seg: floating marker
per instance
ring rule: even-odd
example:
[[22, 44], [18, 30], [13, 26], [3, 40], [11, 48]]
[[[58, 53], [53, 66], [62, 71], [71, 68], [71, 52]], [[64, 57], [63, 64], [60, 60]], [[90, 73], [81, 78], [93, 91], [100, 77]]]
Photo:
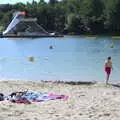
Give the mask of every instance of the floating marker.
[[110, 48], [114, 48], [115, 47], [113, 43], [110, 45]]
[[28, 60], [31, 62], [35, 61], [34, 60], [34, 58], [35, 57], [32, 56], [28, 57]]
[[51, 45], [50, 44], [49, 49], [53, 49], [53, 46]]

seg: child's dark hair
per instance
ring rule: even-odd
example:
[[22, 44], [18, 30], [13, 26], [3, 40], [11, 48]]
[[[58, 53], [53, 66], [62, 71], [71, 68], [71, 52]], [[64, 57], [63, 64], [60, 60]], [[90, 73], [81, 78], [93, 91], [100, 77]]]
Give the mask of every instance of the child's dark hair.
[[108, 60], [111, 60], [111, 56], [110, 57], [109, 55]]

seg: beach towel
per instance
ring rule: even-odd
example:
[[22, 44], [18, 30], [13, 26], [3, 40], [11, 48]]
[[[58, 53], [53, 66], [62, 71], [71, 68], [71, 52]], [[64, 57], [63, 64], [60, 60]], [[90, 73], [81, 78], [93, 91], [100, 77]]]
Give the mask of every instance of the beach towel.
[[68, 99], [68, 96], [64, 95], [59, 95], [53, 94], [49, 94], [49, 98], [54, 99], [52, 100], [57, 99], [64, 99], [64, 100]]
[[[8, 100], [14, 103], [18, 103], [18, 104], [22, 103], [27, 104], [25, 103], [30, 104], [32, 102], [39, 102], [51, 100], [60, 99], [64, 99], [64, 100], [68, 99], [68, 96], [64, 95], [50, 94], [46, 94], [35, 92], [27, 92], [29, 91], [25, 92], [24, 93], [22, 96], [18, 97], [17, 98], [16, 93], [11, 93], [10, 95], [6, 96], [6, 100]], [[19, 93], [18, 91], [17, 93]], [[0, 95], [2, 96], [2, 94]], [[2, 97], [1, 98], [2, 101]]]
[[31, 104], [31, 103], [28, 99], [24, 98], [20, 98], [20, 99], [15, 101], [15, 103], [19, 103], [18, 104], [22, 103], [27, 104]]
[[69, 97], [64, 95], [48, 94], [44, 94], [35, 92], [27, 92], [22, 96], [25, 98], [29, 100], [30, 101], [36, 102], [34, 101], [39, 102], [49, 100], [62, 99], [66, 99]]

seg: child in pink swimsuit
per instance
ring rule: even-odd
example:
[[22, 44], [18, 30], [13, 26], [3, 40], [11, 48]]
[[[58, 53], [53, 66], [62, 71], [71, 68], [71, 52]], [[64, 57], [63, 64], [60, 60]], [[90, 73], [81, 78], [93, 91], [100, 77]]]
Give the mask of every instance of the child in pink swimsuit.
[[112, 61], [110, 55], [105, 62], [105, 66], [103, 67], [105, 67], [106, 77], [106, 84], [108, 84], [108, 81], [111, 73], [112, 65]]

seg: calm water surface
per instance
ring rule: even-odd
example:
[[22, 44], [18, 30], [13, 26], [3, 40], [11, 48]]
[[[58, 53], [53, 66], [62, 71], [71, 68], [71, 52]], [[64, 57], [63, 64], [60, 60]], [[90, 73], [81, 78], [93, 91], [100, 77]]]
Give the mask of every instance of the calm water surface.
[[[119, 81], [120, 73], [120, 40], [116, 40], [109, 37], [102, 37], [92, 38], [88, 38], [77, 36], [66, 36], [62, 38], [49, 38], [29, 39], [17, 40], [13, 39], [1, 38], [0, 41], [0, 79], [17, 79], [38, 80], [72, 80], [76, 81], [83, 80], [89, 80], [104, 81], [105, 79], [105, 75], [103, 70], [104, 62], [107, 56], [112, 56], [113, 60], [113, 65], [114, 69], [112, 73], [111, 80], [112, 81]], [[28, 59], [29, 56], [33, 56], [35, 60], [33, 61], [35, 62], [30, 62]], [[53, 45], [53, 49], [49, 49], [49, 45]]]

